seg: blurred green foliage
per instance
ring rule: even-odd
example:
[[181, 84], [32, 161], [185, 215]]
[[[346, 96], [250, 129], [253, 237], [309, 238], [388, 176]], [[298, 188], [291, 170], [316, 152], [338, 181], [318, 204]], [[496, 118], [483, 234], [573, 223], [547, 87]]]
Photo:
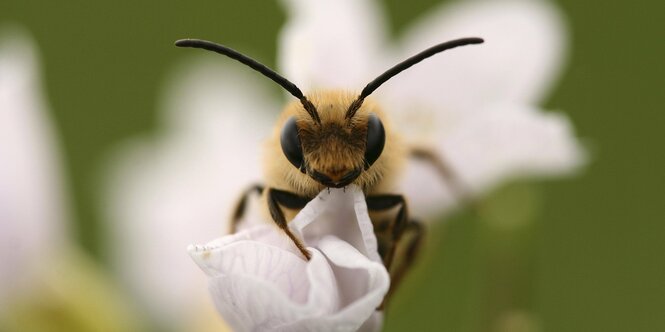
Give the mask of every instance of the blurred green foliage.
[[[665, 42], [665, 2], [654, 0], [632, 2], [557, 0], [569, 19], [572, 41], [569, 63], [546, 107], [565, 110], [592, 151], [592, 162], [580, 177], [559, 181], [517, 183], [500, 189], [475, 209], [465, 211], [432, 229], [425, 256], [391, 307], [386, 324], [387, 330], [512, 331], [665, 331], [665, 267], [663, 256], [665, 249], [665, 191], [665, 155], [662, 151], [665, 96]], [[15, 23], [25, 26], [35, 37], [41, 50], [45, 88], [62, 141], [71, 191], [74, 197], [78, 238], [83, 247], [103, 264], [104, 235], [96, 199], [98, 180], [106, 152], [124, 139], [156, 127], [156, 104], [165, 79], [176, 62], [190, 55], [171, 46], [175, 38], [196, 37], [225, 42], [251, 54], [273, 66], [276, 35], [285, 15], [274, 1], [166, 1], [56, 1], [4, 0], [0, 8], [0, 24]], [[434, 4], [433, 0], [402, 1], [390, 0], [386, 2], [394, 34]], [[508, 220], [508, 224], [497, 228], [491, 218]]]

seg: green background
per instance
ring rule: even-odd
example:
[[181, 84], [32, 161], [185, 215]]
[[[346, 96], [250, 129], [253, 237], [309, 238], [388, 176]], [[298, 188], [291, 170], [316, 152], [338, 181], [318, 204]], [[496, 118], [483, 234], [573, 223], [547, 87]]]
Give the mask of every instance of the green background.
[[[425, 255], [388, 312], [386, 330], [515, 331], [531, 326], [547, 331], [665, 331], [665, 190], [665, 155], [663, 151], [665, 116], [665, 2], [656, 0], [635, 2], [562, 0], [557, 2], [568, 17], [573, 35], [570, 60], [557, 87], [545, 107], [567, 111], [592, 154], [592, 162], [581, 175], [565, 180], [517, 183], [500, 188], [475, 210], [464, 211], [432, 230]], [[195, 37], [221, 41], [246, 51], [273, 67], [277, 33], [286, 16], [275, 1], [107, 1], [53, 1], [3, 0], [0, 6], [0, 23], [20, 23], [34, 35], [40, 48], [46, 92], [63, 145], [67, 173], [74, 203], [79, 243], [103, 264], [103, 237], [97, 200], [98, 182], [105, 154], [121, 141], [156, 127], [156, 105], [162, 86], [174, 65], [192, 53], [179, 51], [171, 45], [176, 38]], [[386, 4], [395, 37], [401, 29], [437, 2], [429, 0], [406, 1], [388, 0]], [[497, 226], [493, 219], [520, 221], [522, 226]], [[521, 211], [526, 199], [534, 211]]]

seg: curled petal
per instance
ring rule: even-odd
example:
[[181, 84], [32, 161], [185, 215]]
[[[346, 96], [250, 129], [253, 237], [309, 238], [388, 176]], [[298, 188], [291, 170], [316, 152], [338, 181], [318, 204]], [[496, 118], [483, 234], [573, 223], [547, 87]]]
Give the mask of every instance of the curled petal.
[[[375, 310], [381, 304], [389, 286], [388, 273], [378, 257], [375, 238], [372, 231], [365, 235], [366, 227], [371, 225], [362, 191], [357, 186], [350, 186], [346, 189], [325, 190], [306, 205], [290, 224], [293, 231], [304, 240], [312, 256], [310, 261], [306, 261], [286, 235], [273, 226], [261, 225], [248, 228], [237, 234], [223, 237], [202, 246], [189, 246], [190, 255], [210, 278], [210, 289], [219, 312], [234, 329], [242, 330], [311, 331], [356, 331], [362, 326], [365, 331], [377, 330], [381, 327], [382, 315]], [[336, 236], [346, 237], [356, 243], [358, 247]]]
[[348, 188], [324, 190], [307, 204], [290, 223], [290, 228], [294, 234], [303, 236], [308, 243], [315, 244], [318, 239], [328, 234], [332, 234], [348, 242], [372, 260], [376, 262], [381, 262], [378, 252], [378, 247], [371, 220], [369, 216], [364, 194], [360, 188], [351, 184]]
[[[190, 253], [199, 266], [210, 276], [210, 289], [217, 308], [229, 325], [238, 330], [313, 331], [355, 331], [373, 314], [382, 301], [389, 285], [389, 276], [381, 263], [371, 261], [346, 242], [332, 236], [326, 236], [318, 240], [318, 248], [309, 247], [312, 257], [309, 263], [293, 252], [289, 243], [278, 245], [275, 240], [277, 230], [268, 226], [256, 226], [235, 235], [215, 241], [203, 247], [190, 247]], [[369, 326], [380, 326], [374, 318]]]

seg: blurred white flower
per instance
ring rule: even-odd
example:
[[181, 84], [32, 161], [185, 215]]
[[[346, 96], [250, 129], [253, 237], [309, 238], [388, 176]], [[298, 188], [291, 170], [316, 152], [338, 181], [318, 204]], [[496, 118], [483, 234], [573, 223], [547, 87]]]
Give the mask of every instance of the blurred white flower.
[[42, 92], [41, 74], [37, 46], [27, 32], [19, 27], [0, 27], [0, 325], [0, 329], [14, 331], [53, 330], [82, 331], [98, 330], [100, 326], [109, 331], [127, 331], [142, 330], [141, 322], [135, 315], [132, 304], [127, 302], [115, 285], [90, 257], [80, 250], [70, 238], [68, 200], [62, 173], [58, 142], [49, 114], [47, 101]]
[[[347, 190], [337, 189], [322, 192], [305, 206], [291, 224], [292, 230], [306, 239], [305, 243], [313, 257], [308, 263], [289, 239], [275, 227], [265, 224], [246, 229], [234, 235], [228, 235], [202, 246], [190, 246], [190, 254], [210, 278], [210, 289], [219, 312], [235, 331], [356, 331], [362, 326], [363, 330], [372, 331], [381, 329], [382, 313], [375, 312], [389, 288], [389, 276], [378, 255], [371, 222], [368, 216], [364, 195], [358, 187], [350, 186]], [[338, 225], [333, 232], [328, 232], [326, 225]]]
[[[368, 82], [397, 62], [438, 42], [461, 37], [476, 36], [485, 38], [486, 44], [458, 49], [433, 57], [392, 79], [373, 94], [399, 125], [395, 131], [404, 135], [412, 145], [430, 148], [444, 158], [455, 172], [478, 195], [502, 181], [520, 175], [548, 175], [568, 172], [584, 161], [566, 116], [558, 113], [544, 112], [537, 107], [559, 71], [565, 44], [565, 31], [557, 10], [543, 1], [471, 1], [435, 8], [406, 32], [395, 45], [387, 41], [382, 10], [371, 0], [284, 0], [288, 13], [288, 22], [282, 33], [278, 52], [280, 72], [307, 92], [315, 88], [343, 88], [360, 90]], [[260, 180], [260, 159], [259, 142], [270, 133], [270, 127], [283, 105], [266, 90], [272, 85], [263, 77], [229, 60], [205, 55], [210, 63], [199, 62], [180, 69], [166, 91], [162, 108], [165, 128], [153, 137], [130, 142], [113, 156], [102, 201], [107, 211], [109, 232], [114, 237], [112, 255], [117, 268], [140, 299], [164, 325], [178, 326], [200, 313], [206, 293], [204, 279], [181, 250], [189, 243], [202, 243], [212, 236], [225, 233], [232, 205], [244, 188]], [[401, 190], [409, 200], [413, 214], [429, 214], [450, 208], [456, 202], [430, 165], [412, 161], [407, 169]]]
[[183, 66], [174, 74], [163, 101], [164, 131], [153, 139], [141, 139], [129, 143], [111, 158], [106, 194], [102, 200], [108, 220], [112, 262], [132, 291], [148, 309], [152, 317], [166, 326], [183, 328], [196, 320], [201, 320], [202, 305], [209, 305], [204, 276], [197, 269], [183, 250], [189, 243], [206, 241], [212, 237], [226, 232], [231, 206], [248, 184], [260, 180], [259, 143], [268, 130], [272, 116], [262, 113], [273, 109], [276, 105], [260, 79], [237, 68], [220, 66], [218, 61]]
[[[402, 34], [395, 44], [387, 40], [382, 11], [373, 0], [283, 0], [289, 11], [289, 20], [281, 37], [279, 59], [283, 74], [304, 90], [335, 87], [358, 90], [388, 68], [412, 55], [441, 42], [463, 37], [480, 37], [485, 39], [485, 44], [452, 50], [428, 59], [393, 78], [373, 94], [393, 118], [398, 133], [403, 134], [412, 146], [429, 149], [439, 155], [455, 175], [477, 196], [487, 191], [497, 184], [517, 176], [554, 175], [570, 172], [584, 162], [584, 153], [574, 137], [571, 124], [564, 114], [544, 112], [536, 106], [544, 97], [559, 71], [565, 51], [566, 35], [564, 24], [557, 9], [545, 1], [512, 0], [500, 1], [461, 1], [435, 7]], [[436, 173], [435, 167], [418, 160], [410, 160], [400, 191], [408, 198], [412, 214], [430, 216], [447, 210], [455, 203], [456, 197]]]
[[35, 45], [27, 33], [17, 27], [1, 27], [0, 32], [0, 309], [9, 300], [32, 287], [39, 268], [53, 259], [53, 254], [67, 239], [67, 215], [65, 197], [60, 180], [62, 176], [57, 153], [58, 149], [45, 102], [41, 89], [39, 63]]

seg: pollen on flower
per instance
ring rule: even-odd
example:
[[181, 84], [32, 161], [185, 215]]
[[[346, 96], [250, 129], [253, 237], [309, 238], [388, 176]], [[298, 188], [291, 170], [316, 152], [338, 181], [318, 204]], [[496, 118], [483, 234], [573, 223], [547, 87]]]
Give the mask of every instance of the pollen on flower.
[[215, 247], [214, 246], [202, 245], [189, 245], [186, 250], [190, 253], [195, 253], [199, 254], [200, 253], [204, 255], [204, 258], [209, 255], [211, 250], [215, 249]]

